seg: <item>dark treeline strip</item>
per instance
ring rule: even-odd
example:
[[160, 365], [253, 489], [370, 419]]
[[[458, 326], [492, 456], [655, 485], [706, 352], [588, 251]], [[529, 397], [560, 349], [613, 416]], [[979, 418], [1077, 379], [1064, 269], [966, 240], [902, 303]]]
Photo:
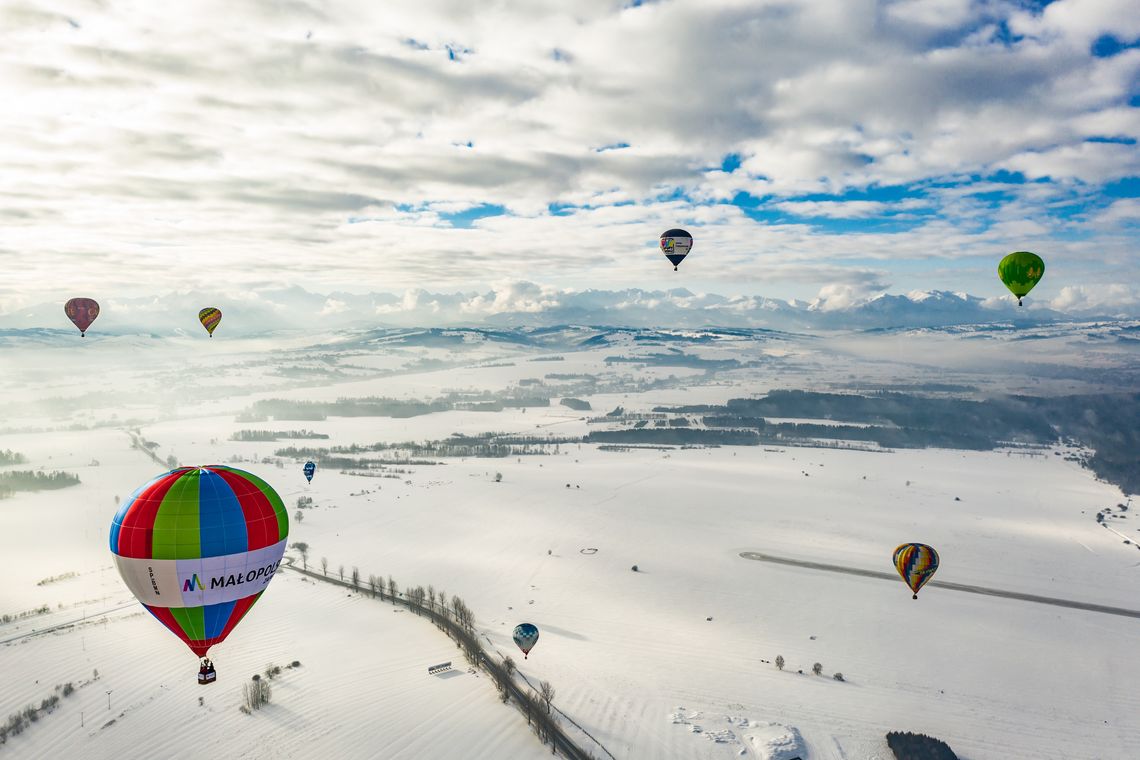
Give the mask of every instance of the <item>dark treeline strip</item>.
[[343, 398], [330, 402], [283, 399], [268, 399], [257, 401], [238, 416], [238, 422], [261, 422], [271, 418], [275, 420], [318, 421], [333, 417], [377, 417], [408, 418], [456, 409], [482, 411], [500, 411], [505, 408], [540, 407], [550, 406], [550, 397], [531, 394], [515, 394], [489, 398], [484, 395], [476, 398], [457, 396], [429, 401], [404, 400], [383, 397]]
[[681, 407], [654, 410], [678, 413], [720, 414], [746, 418], [786, 417], [858, 422], [956, 434], [967, 433], [993, 441], [1017, 441], [1029, 443], [1049, 443], [1058, 437], [1049, 423], [1027, 399], [1012, 397], [981, 401], [915, 396], [897, 393], [882, 393], [866, 395], [819, 393], [795, 390], [774, 390], [765, 397], [756, 399], [732, 399], [723, 407]]
[[923, 734], [917, 734], [910, 732], [890, 732], [885, 735], [889, 746], [897, 760], [958, 760], [957, 756], [945, 742]]
[[252, 442], [272, 442], [283, 439], [328, 439], [329, 435], [306, 430], [279, 431], [265, 430], [239, 430], [230, 437], [231, 441]]
[[81, 482], [79, 477], [71, 473], [55, 471], [49, 473], [27, 470], [25, 471], [12, 471], [0, 473], [0, 496], [6, 492], [8, 496], [15, 491], [34, 491], [60, 489], [76, 485]]
[[1127, 493], [1140, 493], [1140, 457], [1136, 456], [1140, 448], [1140, 392], [1097, 395], [1077, 395], [1052, 398], [1023, 398], [1024, 401], [1053, 423], [1062, 434], [1095, 449], [1095, 453], [1083, 464], [1105, 481], [1118, 485]]
[[998, 445], [999, 441], [968, 431], [957, 432], [874, 426], [870, 427], [805, 423], [770, 423], [761, 418], [751, 418], [732, 415], [703, 416], [702, 421], [709, 428], [741, 428], [758, 430], [765, 443], [786, 443], [790, 440], [801, 439], [827, 439], [861, 441], [875, 443], [884, 448], [921, 448], [930, 447], [972, 450], [991, 450]]
[[583, 441], [590, 443], [640, 443], [681, 445], [685, 444], [704, 445], [760, 445], [761, 437], [753, 431], [728, 429], [716, 430], [671, 427], [667, 428], [646, 428], [636, 429], [591, 431]]
[[[1000, 397], [981, 401], [928, 397], [886, 392], [868, 395], [818, 393], [793, 390], [777, 390], [760, 399], [732, 399], [725, 406], [705, 405], [658, 407], [654, 411], [678, 414], [701, 414], [708, 427], [756, 430], [768, 441], [778, 434], [786, 441], [799, 437], [827, 438], [868, 441], [894, 448], [932, 446], [986, 451], [1010, 443], [1050, 444], [1062, 437], [1096, 450], [1083, 463], [1099, 477], [1122, 488], [1126, 493], [1140, 493], [1140, 459], [1135, 453], [1140, 447], [1140, 393], [1122, 393], [1075, 395], [1049, 398], [1021, 396]], [[767, 422], [772, 417], [790, 417], [867, 423], [880, 427], [872, 428]]]
[[670, 354], [653, 354], [641, 356], [613, 356], [605, 357], [604, 361], [607, 365], [615, 363], [630, 363], [658, 367], [676, 367], [700, 369], [708, 371], [736, 369], [745, 366], [735, 359], [706, 359], [696, 356], [685, 354]]
[[[366, 467], [379, 464], [436, 464], [428, 460], [415, 460], [416, 457], [457, 458], [469, 457], [484, 458], [501, 458], [513, 456], [551, 455], [551, 447], [557, 448], [564, 443], [581, 443], [580, 438], [544, 438], [514, 435], [485, 434], [480, 436], [465, 436], [457, 434], [445, 440], [421, 442], [379, 442], [369, 445], [356, 444], [326, 448], [302, 447], [286, 447], [275, 451], [275, 456], [311, 459], [324, 466], [337, 467]], [[384, 460], [350, 459], [337, 455], [355, 455], [390, 451], [403, 456]]]
[[23, 454], [10, 450], [2, 450], [0, 453], [0, 465], [24, 464], [28, 461]]

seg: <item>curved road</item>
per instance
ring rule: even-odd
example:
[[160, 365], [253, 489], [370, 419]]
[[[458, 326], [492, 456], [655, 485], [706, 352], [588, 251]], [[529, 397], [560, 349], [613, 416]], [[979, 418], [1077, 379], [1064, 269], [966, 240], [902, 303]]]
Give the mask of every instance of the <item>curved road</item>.
[[[931, 580], [925, 587], [937, 587], [957, 591], [1006, 598], [1035, 603], [1135, 618], [1140, 618], [1140, 610], [1134, 610], [1024, 593], [957, 583], [935, 581]], [[788, 558], [750, 551], [741, 552], [739, 556], [746, 559], [828, 572], [887, 580], [897, 583], [901, 582], [897, 574]]]

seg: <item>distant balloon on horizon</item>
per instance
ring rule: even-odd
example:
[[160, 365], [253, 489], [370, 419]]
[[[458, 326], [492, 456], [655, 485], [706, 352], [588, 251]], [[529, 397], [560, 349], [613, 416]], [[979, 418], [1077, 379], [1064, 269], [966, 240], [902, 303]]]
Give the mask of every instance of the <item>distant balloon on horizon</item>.
[[85, 337], [85, 332], [100, 314], [100, 307], [95, 299], [81, 297], [68, 300], [64, 307], [65, 314], [81, 332], [81, 337]]
[[1026, 251], [1016, 251], [1005, 256], [998, 265], [998, 271], [999, 277], [1006, 286], [1018, 299], [1018, 305], [1022, 306], [1022, 298], [1030, 292], [1043, 277], [1045, 267], [1042, 258], [1034, 253]]
[[676, 272], [679, 265], [689, 253], [693, 245], [693, 238], [687, 231], [677, 228], [672, 228], [663, 233], [660, 238], [660, 247], [662, 252], [674, 267]]
[[211, 338], [214, 331], [220, 323], [222, 316], [221, 310], [215, 307], [206, 307], [199, 311], [199, 319]]

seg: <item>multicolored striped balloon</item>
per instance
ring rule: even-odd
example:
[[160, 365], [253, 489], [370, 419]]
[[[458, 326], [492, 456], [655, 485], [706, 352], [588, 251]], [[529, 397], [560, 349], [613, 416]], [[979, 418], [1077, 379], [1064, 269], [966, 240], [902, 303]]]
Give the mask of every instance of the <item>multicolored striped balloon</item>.
[[215, 307], [209, 307], [199, 310], [199, 319], [211, 338], [214, 331], [219, 324], [222, 317], [222, 311]]
[[109, 541], [116, 565], [126, 585], [147, 610], [189, 646], [201, 658], [212, 646], [223, 641], [259, 598], [277, 570], [286, 547], [289, 519], [283, 502], [273, 488], [253, 474], [227, 466], [211, 465], [199, 467], [179, 467], [148, 482], [123, 502], [112, 522]]
[[939, 564], [939, 556], [935, 549], [929, 545], [917, 543], [905, 543], [896, 548], [893, 555], [893, 560], [896, 570], [912, 591], [914, 599], [917, 599], [917, 593], [931, 578], [938, 568]]

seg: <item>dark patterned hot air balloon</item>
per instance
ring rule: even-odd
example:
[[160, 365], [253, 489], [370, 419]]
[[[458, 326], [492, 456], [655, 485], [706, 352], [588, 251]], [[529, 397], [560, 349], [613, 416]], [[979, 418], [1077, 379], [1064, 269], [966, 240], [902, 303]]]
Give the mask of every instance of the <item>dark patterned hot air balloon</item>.
[[682, 229], [674, 228], [663, 233], [660, 238], [660, 247], [662, 252], [673, 265], [675, 271], [691, 249], [693, 244], [693, 238], [688, 232]]
[[315, 463], [309, 460], [303, 467], [303, 471], [307, 482], [311, 482], [315, 473], [316, 467]]
[[99, 304], [92, 298], [72, 298], [65, 304], [64, 309], [66, 315], [81, 332], [81, 337], [85, 337], [85, 332], [99, 315], [100, 311]]

